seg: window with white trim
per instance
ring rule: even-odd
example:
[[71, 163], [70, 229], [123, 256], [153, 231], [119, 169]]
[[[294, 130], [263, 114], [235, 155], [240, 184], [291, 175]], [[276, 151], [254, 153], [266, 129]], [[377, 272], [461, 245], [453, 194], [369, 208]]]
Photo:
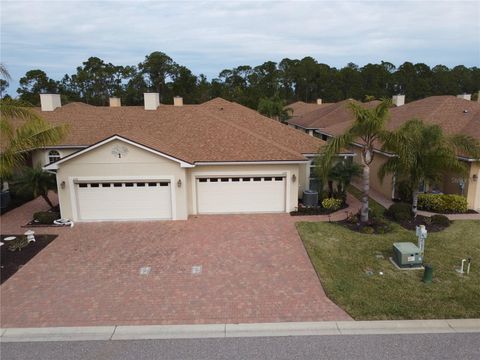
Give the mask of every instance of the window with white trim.
[[49, 163], [52, 163], [56, 161], [60, 160], [61, 157], [59, 152], [56, 150], [50, 150], [48, 154], [48, 159]]

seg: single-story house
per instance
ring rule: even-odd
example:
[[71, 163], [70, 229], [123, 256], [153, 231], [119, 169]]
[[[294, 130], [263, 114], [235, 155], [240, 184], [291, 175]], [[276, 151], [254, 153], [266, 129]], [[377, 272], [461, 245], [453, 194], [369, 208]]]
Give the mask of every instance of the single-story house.
[[[407, 121], [413, 118], [420, 119], [428, 123], [440, 125], [446, 134], [465, 134], [480, 140], [480, 102], [470, 101], [469, 95], [449, 96], [434, 96], [404, 104], [404, 95], [393, 96], [394, 107], [390, 110], [390, 118], [387, 128], [393, 130], [399, 127]], [[310, 111], [306, 107], [302, 107], [303, 115], [293, 117], [288, 121], [290, 126], [316, 136], [323, 140], [343, 134], [351, 125], [353, 121], [353, 115], [348, 105], [356, 100], [349, 99], [333, 104], [329, 104]], [[465, 162], [468, 169], [468, 177], [465, 178], [456, 174], [445, 175], [444, 180], [436, 184], [422, 184], [421, 192], [436, 191], [453, 194], [458, 194], [466, 196], [469, 208], [480, 210], [480, 159], [472, 159], [458, 154], [459, 159]], [[381, 182], [377, 174], [380, 168], [393, 154], [382, 152], [380, 146], [375, 151], [370, 173], [371, 174], [370, 183], [371, 188], [388, 198], [396, 198], [396, 193], [398, 189], [395, 177], [390, 175]], [[358, 155], [354, 157], [354, 161], [359, 161], [361, 144], [352, 144], [351, 151]], [[372, 101], [361, 104], [369, 109], [378, 105], [379, 101]]]
[[[255, 111], [235, 103], [218, 98], [199, 105], [184, 105], [181, 97], [174, 98], [174, 105], [159, 104], [159, 93], [146, 93], [144, 106], [121, 106], [119, 99], [112, 98], [108, 107], [93, 106], [82, 103], [70, 103], [62, 106], [58, 94], [41, 94], [41, 116], [52, 124], [69, 124], [68, 133], [62, 143], [32, 151], [30, 160], [32, 165], [42, 165], [46, 171], [56, 172], [61, 217], [77, 221], [93, 221], [185, 219], [190, 215], [201, 214], [288, 212], [295, 210], [299, 198], [308, 186], [313, 158], [324, 142], [259, 114]], [[350, 152], [342, 156], [354, 156]]]

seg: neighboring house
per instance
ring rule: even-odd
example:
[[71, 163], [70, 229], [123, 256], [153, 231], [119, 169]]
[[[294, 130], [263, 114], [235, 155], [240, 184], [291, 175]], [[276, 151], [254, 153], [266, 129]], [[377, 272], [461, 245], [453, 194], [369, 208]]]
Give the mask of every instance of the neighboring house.
[[298, 198], [309, 185], [311, 161], [324, 141], [317, 138], [306, 135], [243, 106], [218, 98], [199, 105], [184, 105], [181, 98], [175, 98], [173, 106], [159, 103], [159, 93], [147, 93], [144, 106], [120, 106], [119, 99], [111, 99], [110, 107], [100, 107], [79, 103], [71, 103], [61, 107], [59, 95], [42, 94], [40, 115], [53, 124], [69, 124], [68, 134], [61, 144], [32, 152], [32, 163], [45, 165], [45, 169], [56, 173], [61, 216], [75, 221], [185, 219], [191, 214], [234, 213], [291, 212], [298, 206]]
[[[434, 96], [412, 102], [404, 105], [404, 96], [398, 95], [393, 98], [394, 106], [390, 112], [389, 130], [394, 130], [412, 118], [417, 118], [431, 124], [438, 124], [448, 134], [465, 134], [480, 140], [480, 103], [471, 101], [468, 96]], [[344, 133], [353, 122], [353, 114], [348, 107], [349, 103], [356, 100], [345, 100], [322, 109], [306, 112], [303, 116], [293, 117], [289, 120], [289, 124], [308, 133], [315, 128], [315, 135], [324, 140]], [[437, 184], [424, 184], [419, 191], [437, 191], [464, 195], [467, 199], [469, 207], [473, 209], [480, 209], [480, 160], [466, 157], [458, 154], [459, 158], [464, 161], [468, 168], [468, 179], [456, 174], [451, 174], [445, 177], [443, 181]], [[395, 176], [387, 176], [382, 183], [378, 177], [378, 170], [393, 154], [382, 152], [379, 143], [371, 168], [370, 187], [388, 198], [396, 198], [396, 189]], [[378, 100], [362, 104], [369, 109], [379, 104]], [[360, 155], [360, 144], [354, 144], [350, 150]], [[358, 155], [353, 159], [359, 159]]]

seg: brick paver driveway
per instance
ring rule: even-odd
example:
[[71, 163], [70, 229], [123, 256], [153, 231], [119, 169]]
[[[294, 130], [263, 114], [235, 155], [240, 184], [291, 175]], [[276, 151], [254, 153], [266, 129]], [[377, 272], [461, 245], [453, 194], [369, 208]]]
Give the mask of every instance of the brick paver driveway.
[[[1, 313], [2, 327], [75, 326], [99, 325], [216, 323], [339, 320], [350, 318], [326, 297], [295, 229], [293, 218], [286, 214], [265, 214], [261, 215], [234, 215], [193, 217], [186, 221], [105, 223], [78, 224], [73, 228], [60, 229], [58, 238], [1, 286]], [[152, 267], [149, 275], [139, 275], [140, 267]], [[192, 274], [193, 266], [202, 266], [201, 273]]]

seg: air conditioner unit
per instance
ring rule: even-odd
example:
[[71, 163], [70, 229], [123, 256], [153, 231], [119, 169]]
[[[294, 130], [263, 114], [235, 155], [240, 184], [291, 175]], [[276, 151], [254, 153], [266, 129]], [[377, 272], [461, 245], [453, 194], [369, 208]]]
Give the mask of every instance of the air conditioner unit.
[[393, 258], [396, 264], [400, 267], [418, 267], [422, 266], [422, 255], [418, 246], [410, 242], [398, 242], [393, 244], [393, 250], [394, 254]]

